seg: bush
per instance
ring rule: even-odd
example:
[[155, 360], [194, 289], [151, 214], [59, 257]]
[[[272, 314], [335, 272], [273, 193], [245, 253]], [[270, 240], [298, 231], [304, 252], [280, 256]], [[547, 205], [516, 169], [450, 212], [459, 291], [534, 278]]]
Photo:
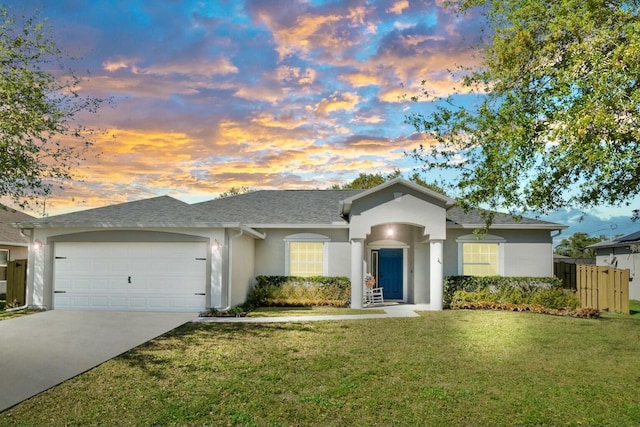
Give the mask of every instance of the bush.
[[544, 289], [559, 289], [562, 285], [562, 281], [555, 277], [515, 277], [493, 276], [482, 277], [470, 276], [450, 276], [445, 278], [444, 283], [443, 304], [445, 308], [450, 308], [454, 299], [454, 295], [459, 291], [472, 292], [481, 292], [485, 295], [490, 292], [489, 300], [495, 302], [524, 303], [526, 296], [533, 291], [538, 291]]
[[[523, 311], [532, 311], [553, 314], [568, 314], [575, 315], [579, 302], [575, 292], [561, 287], [561, 282], [558, 278], [494, 277], [482, 277], [460, 276], [458, 277], [447, 277], [445, 280], [444, 305], [449, 308], [468, 309], [489, 309]], [[588, 314], [580, 317], [596, 317]]]
[[257, 283], [249, 294], [246, 305], [251, 307], [280, 306], [329, 306], [344, 307], [349, 305], [350, 299], [350, 278], [340, 276], [336, 277], [319, 276], [311, 277], [277, 276], [259, 276], [255, 278]]

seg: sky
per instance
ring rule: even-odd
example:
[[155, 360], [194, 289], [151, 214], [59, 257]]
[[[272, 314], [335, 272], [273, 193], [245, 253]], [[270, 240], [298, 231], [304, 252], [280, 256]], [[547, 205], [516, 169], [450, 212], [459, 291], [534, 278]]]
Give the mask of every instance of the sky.
[[[429, 113], [432, 103], [410, 101], [425, 88], [432, 96], [453, 95], [463, 99], [449, 70], [479, 62], [471, 47], [481, 41], [482, 19], [477, 13], [461, 16], [443, 6], [441, 0], [127, 0], [14, 0], [3, 3], [15, 13], [44, 18], [58, 46], [76, 59], [70, 65], [82, 79], [79, 93], [111, 100], [95, 115], [81, 116], [84, 124], [99, 131], [92, 151], [75, 171], [76, 179], [47, 198], [45, 214], [50, 215], [163, 195], [192, 203], [211, 199], [232, 188], [269, 189], [322, 189], [351, 182], [360, 173], [390, 173], [398, 168], [408, 176], [419, 164], [405, 154], [426, 140], [404, 121], [412, 113]], [[615, 209], [603, 207], [585, 213], [570, 208], [542, 218], [570, 225], [564, 236], [579, 230], [594, 235], [614, 233], [628, 233], [640, 227], [630, 221], [632, 206]], [[449, 178], [435, 171], [423, 176], [428, 181]]]

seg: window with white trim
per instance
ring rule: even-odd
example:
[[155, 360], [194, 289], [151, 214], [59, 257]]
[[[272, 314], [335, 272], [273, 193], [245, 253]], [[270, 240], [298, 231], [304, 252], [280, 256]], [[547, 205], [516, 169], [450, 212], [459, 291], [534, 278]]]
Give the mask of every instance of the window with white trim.
[[321, 242], [290, 242], [290, 275], [304, 277], [323, 275], [324, 256], [324, 244]]
[[326, 243], [330, 241], [328, 237], [323, 235], [308, 233], [300, 233], [284, 237], [286, 257], [285, 275], [305, 277], [326, 275], [328, 270], [327, 259], [327, 250]]
[[463, 254], [462, 265], [462, 275], [477, 276], [493, 276], [498, 275], [498, 243], [462, 243], [462, 250]]
[[459, 274], [471, 276], [494, 276], [504, 274], [503, 261], [504, 256], [503, 249], [505, 240], [498, 236], [488, 235], [479, 240], [473, 235], [465, 235], [457, 239], [459, 250]]
[[6, 281], [7, 279], [8, 268], [9, 256], [9, 250], [5, 250], [3, 249], [1, 250], [0, 251], [0, 281]]

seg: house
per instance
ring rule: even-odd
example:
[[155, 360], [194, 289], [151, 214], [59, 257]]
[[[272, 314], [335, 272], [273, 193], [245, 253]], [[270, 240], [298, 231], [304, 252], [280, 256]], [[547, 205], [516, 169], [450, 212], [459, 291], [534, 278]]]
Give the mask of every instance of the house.
[[2, 205], [0, 205], [0, 294], [5, 294], [7, 290], [7, 280], [8, 266], [9, 262], [19, 259], [27, 259], [28, 253], [29, 240], [26, 236], [21, 234], [19, 229], [13, 228], [11, 224], [21, 221], [29, 221], [34, 219], [34, 217]]
[[[455, 206], [453, 199], [403, 179], [396, 179], [369, 190], [265, 190], [190, 205], [165, 196], [23, 222], [14, 225], [30, 236], [31, 246], [28, 279], [28, 300], [30, 305], [50, 309], [173, 310], [201, 310], [207, 307], [227, 308], [244, 302], [258, 275], [315, 275], [348, 276], [354, 284], [362, 284], [365, 273], [373, 274], [384, 289], [386, 300], [429, 305], [432, 310], [442, 310], [443, 278], [448, 275], [552, 276], [552, 233], [566, 226], [527, 218], [517, 219], [507, 214], [497, 214], [488, 234], [479, 239], [473, 232], [485, 223], [477, 212], [466, 213]], [[363, 286], [352, 286], [351, 305], [361, 307]]]
[[629, 299], [640, 300], [640, 279], [634, 280], [636, 273], [640, 273], [640, 231], [635, 232], [606, 241], [590, 245], [587, 249], [596, 249], [596, 265], [601, 266], [609, 266], [620, 269], [630, 269], [629, 276], [630, 281], [629, 286]]

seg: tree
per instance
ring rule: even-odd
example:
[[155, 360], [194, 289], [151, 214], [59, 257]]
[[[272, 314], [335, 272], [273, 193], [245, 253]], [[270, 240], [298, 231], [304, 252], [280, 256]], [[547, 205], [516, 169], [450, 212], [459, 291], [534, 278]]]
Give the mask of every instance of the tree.
[[349, 183], [345, 184], [341, 186], [334, 186], [333, 189], [368, 189], [373, 188], [386, 182], [399, 177], [401, 174], [400, 170], [396, 169], [391, 173], [384, 175], [380, 172], [374, 174], [364, 173], [360, 173], [354, 180]]
[[228, 190], [219, 194], [217, 198], [219, 199], [227, 197], [236, 196], [241, 194], [250, 193], [254, 191], [254, 190], [249, 187], [245, 186], [239, 187], [241, 188], [232, 187]]
[[[331, 189], [370, 189], [397, 178], [401, 177], [403, 173], [398, 169], [396, 169], [392, 172], [385, 175], [379, 172], [375, 174], [361, 173], [351, 182], [341, 186], [335, 185]], [[431, 190], [442, 194], [446, 194], [445, 192], [441, 187], [434, 183], [425, 182], [418, 172], [415, 172], [409, 176], [409, 180], [422, 186], [431, 189]]]
[[73, 72], [62, 67], [64, 54], [52, 41], [42, 22], [36, 22], [35, 18], [13, 17], [7, 8], [0, 8], [0, 197], [8, 197], [22, 207], [29, 205], [31, 197], [43, 197], [49, 194], [55, 184], [71, 179], [73, 169], [83, 158], [85, 151], [91, 144], [92, 131], [75, 123], [76, 116], [83, 112], [95, 112], [102, 100], [90, 97], [82, 97], [78, 92], [77, 87], [80, 80]]
[[593, 249], [585, 249], [587, 246], [606, 240], [606, 236], [590, 237], [587, 233], [577, 232], [569, 237], [562, 240], [556, 247], [554, 252], [557, 254], [567, 256], [573, 258], [594, 258], [597, 252]]
[[410, 154], [426, 167], [457, 170], [456, 196], [464, 207], [488, 206], [491, 210], [505, 209], [513, 213], [536, 212], [545, 213], [563, 207], [587, 208], [603, 204], [618, 206], [640, 193], [640, 39], [639, 1], [619, 0], [460, 0], [450, 3], [460, 14], [480, 9], [490, 28], [490, 41], [478, 47], [483, 63], [474, 69], [467, 67], [457, 71], [463, 73], [462, 86], [477, 96], [475, 107], [464, 106], [459, 98], [435, 99], [435, 112], [431, 114], [412, 114], [405, 119], [418, 130], [436, 139], [433, 149], [423, 145]]

